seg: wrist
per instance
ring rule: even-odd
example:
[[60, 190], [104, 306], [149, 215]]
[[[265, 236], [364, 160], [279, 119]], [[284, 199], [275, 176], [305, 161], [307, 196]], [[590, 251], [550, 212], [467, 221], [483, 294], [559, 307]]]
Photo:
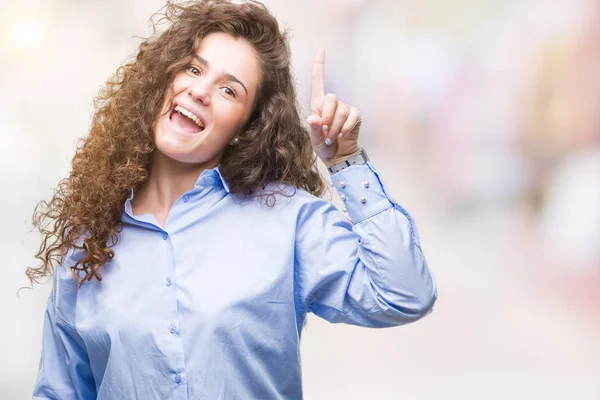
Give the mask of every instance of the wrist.
[[336, 173], [353, 165], [362, 165], [366, 164], [370, 160], [366, 152], [363, 148], [359, 148], [359, 150], [353, 153], [343, 157], [340, 157], [335, 160], [337, 162], [331, 162], [326, 164], [328, 170], [332, 175]]
[[331, 158], [325, 161], [324, 162], [324, 163], [327, 168], [331, 168], [331, 167], [344, 162], [357, 154], [362, 150], [359, 147], [356, 151], [347, 155], [339, 157]]

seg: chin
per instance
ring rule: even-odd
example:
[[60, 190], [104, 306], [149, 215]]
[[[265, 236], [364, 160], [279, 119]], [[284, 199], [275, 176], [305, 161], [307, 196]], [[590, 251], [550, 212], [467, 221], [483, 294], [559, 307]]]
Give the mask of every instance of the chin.
[[167, 142], [165, 143], [158, 140], [156, 143], [156, 150], [163, 156], [170, 159], [181, 163], [192, 164], [202, 163], [206, 158], [211, 158], [205, 154], [198, 154], [198, 152], [192, 152], [190, 148], [183, 148], [179, 146], [175, 146], [171, 143]]
[[188, 164], [200, 164], [211, 163], [211, 161], [219, 159], [219, 152], [208, 147], [206, 142], [202, 140], [192, 141], [178, 139], [167, 132], [162, 132], [158, 131], [155, 140], [156, 149], [162, 156], [181, 163]]

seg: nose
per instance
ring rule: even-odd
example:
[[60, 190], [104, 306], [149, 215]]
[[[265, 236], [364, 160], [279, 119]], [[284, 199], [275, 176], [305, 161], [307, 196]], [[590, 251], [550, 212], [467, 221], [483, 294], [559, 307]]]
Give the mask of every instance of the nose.
[[205, 105], [208, 105], [210, 101], [209, 95], [209, 91], [206, 84], [198, 82], [188, 87], [187, 92], [192, 98], [195, 102], [199, 102]]

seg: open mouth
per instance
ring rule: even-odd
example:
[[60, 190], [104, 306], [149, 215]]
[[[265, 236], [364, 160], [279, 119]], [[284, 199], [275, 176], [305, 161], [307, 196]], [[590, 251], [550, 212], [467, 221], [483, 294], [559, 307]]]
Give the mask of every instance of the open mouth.
[[176, 105], [173, 109], [170, 116], [170, 120], [178, 126], [184, 133], [191, 134], [199, 133], [205, 129], [205, 125], [199, 117], [190, 111], [180, 105]]

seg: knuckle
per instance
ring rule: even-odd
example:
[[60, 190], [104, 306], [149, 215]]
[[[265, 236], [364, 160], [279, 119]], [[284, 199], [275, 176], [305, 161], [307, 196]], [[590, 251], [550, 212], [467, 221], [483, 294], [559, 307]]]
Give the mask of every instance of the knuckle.
[[331, 101], [333, 101], [337, 100], [337, 96], [335, 94], [331, 93], [327, 93], [325, 97], [327, 99]]

